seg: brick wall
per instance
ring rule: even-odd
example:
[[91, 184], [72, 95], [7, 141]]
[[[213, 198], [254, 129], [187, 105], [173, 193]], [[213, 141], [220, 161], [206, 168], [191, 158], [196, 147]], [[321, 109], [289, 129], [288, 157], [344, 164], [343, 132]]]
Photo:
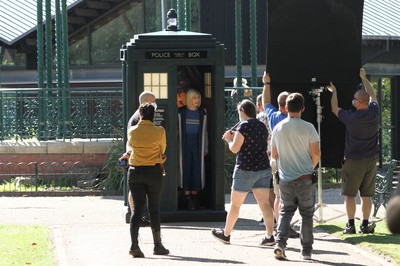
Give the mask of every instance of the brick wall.
[[62, 142], [52, 141], [40, 142], [36, 141], [14, 142], [0, 142], [0, 174], [30, 174], [34, 169], [34, 162], [37, 162], [40, 167], [51, 167], [51, 164], [60, 171], [65, 164], [66, 168], [77, 167], [81, 168], [86, 167], [95, 167], [101, 169], [105, 165], [109, 155], [109, 149], [113, 144], [112, 140], [90, 141], [80, 140], [82, 141], [70, 141]]

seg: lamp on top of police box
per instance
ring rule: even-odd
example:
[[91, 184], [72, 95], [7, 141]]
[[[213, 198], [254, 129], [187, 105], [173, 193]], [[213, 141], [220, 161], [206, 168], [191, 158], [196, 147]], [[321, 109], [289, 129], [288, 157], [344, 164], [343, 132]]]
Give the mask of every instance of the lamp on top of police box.
[[177, 14], [175, 9], [172, 8], [168, 11], [167, 16], [167, 31], [178, 31], [177, 22]]

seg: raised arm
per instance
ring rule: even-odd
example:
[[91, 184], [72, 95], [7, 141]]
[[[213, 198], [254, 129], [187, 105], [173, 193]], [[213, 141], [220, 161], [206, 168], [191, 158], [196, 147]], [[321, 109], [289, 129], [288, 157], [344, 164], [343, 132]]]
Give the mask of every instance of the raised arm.
[[338, 112], [340, 108], [339, 109], [338, 103], [337, 92], [336, 88], [333, 84], [332, 81], [326, 88], [332, 93], [331, 100], [331, 109], [334, 114], [338, 117]]
[[270, 75], [265, 70], [263, 76], [262, 80], [264, 85], [263, 88], [262, 99], [263, 107], [265, 108], [266, 105], [271, 102], [270, 84]]
[[367, 79], [365, 70], [362, 68], [360, 68], [360, 77], [362, 81], [364, 87], [366, 91], [369, 95], [372, 102], [377, 102], [377, 98], [374, 90], [372, 85], [368, 79]]

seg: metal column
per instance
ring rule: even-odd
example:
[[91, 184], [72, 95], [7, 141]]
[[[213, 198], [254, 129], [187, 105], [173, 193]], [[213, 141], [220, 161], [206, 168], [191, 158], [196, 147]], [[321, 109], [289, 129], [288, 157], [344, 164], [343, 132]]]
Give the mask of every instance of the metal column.
[[68, 34], [68, 12], [67, 7], [66, 0], [62, 0], [62, 4], [61, 8], [62, 12], [62, 37], [63, 57], [62, 55], [63, 61], [63, 80], [62, 82], [64, 90], [63, 95], [63, 122], [64, 120], [63, 137], [66, 138], [71, 138], [70, 132], [71, 124], [71, 107], [70, 109], [71, 103], [70, 93], [69, 74], [69, 57]]
[[[242, 16], [241, 18], [242, 12], [242, 1], [240, 0], [235, 0], [235, 24], [236, 32], [235, 36], [236, 48], [236, 71], [237, 85], [238, 87], [242, 87]], [[239, 91], [238, 92], [238, 97], [243, 96], [243, 91], [241, 90]]]
[[62, 83], [63, 75], [62, 52], [63, 46], [62, 48], [61, 33], [61, 11], [60, 0], [55, 0], [55, 37], [56, 41], [55, 45], [56, 49], [56, 69], [57, 91], [57, 131], [56, 129], [57, 138], [62, 138], [63, 134], [63, 115], [62, 117], [63, 111], [63, 90]]
[[256, 15], [257, 5], [256, 0], [251, 0], [250, 3], [250, 31], [251, 63], [251, 86], [255, 88], [258, 84], [257, 83], [257, 19]]

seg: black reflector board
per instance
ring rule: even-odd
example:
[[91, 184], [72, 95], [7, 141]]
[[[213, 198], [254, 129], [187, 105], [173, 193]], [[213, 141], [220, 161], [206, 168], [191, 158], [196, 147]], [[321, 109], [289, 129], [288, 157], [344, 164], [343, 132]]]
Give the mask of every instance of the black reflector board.
[[[266, 68], [271, 76], [271, 97], [276, 105], [276, 98], [280, 92], [285, 91], [302, 93], [306, 100], [306, 109], [302, 116], [303, 120], [313, 123], [318, 130], [316, 100], [311, 94], [315, 89], [326, 85], [331, 81], [337, 86], [339, 101], [339, 106], [346, 109], [351, 108], [351, 101], [354, 93], [360, 86], [359, 70], [361, 66], [361, 49], [363, 0], [267, 0], [267, 49]], [[323, 116], [320, 129], [322, 158], [322, 167], [339, 167], [343, 157], [345, 128], [331, 111], [330, 102], [330, 93], [324, 90], [320, 95]]]

